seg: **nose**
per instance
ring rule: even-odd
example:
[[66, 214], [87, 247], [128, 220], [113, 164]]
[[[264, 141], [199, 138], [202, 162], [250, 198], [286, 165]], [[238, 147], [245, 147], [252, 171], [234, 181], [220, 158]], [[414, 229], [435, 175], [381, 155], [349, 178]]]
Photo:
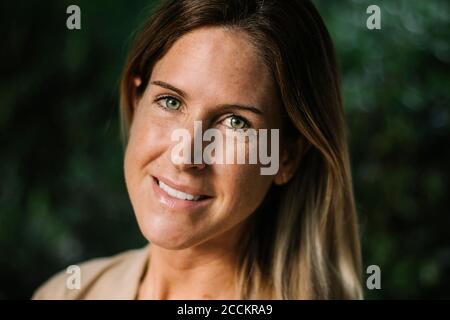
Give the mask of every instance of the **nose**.
[[197, 170], [203, 170], [207, 165], [204, 161], [203, 156], [204, 144], [203, 140], [202, 121], [194, 121], [194, 124], [183, 128], [178, 129], [176, 133], [171, 135], [175, 140], [172, 145], [169, 154], [170, 159], [173, 165], [180, 171], [184, 171], [192, 169]]
[[189, 164], [178, 164], [174, 165], [178, 168], [179, 171], [186, 171], [190, 169], [194, 169], [201, 170], [205, 168], [206, 166], [207, 165], [203, 162], [199, 164], [193, 164], [195, 163]]

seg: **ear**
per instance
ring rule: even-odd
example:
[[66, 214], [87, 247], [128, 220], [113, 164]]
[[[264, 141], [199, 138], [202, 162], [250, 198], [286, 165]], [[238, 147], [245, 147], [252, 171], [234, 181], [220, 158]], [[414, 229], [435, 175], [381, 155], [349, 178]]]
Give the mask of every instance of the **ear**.
[[137, 76], [136, 75], [133, 79], [134, 87], [135, 85], [134, 94], [133, 109], [135, 109], [136, 108], [138, 103], [139, 103], [140, 98], [141, 97], [136, 94], [138, 88], [141, 86], [142, 82], [142, 81], [141, 77]]
[[139, 87], [141, 85], [142, 81], [140, 77], [137, 76], [133, 78], [133, 81], [136, 87]]
[[299, 138], [289, 144], [285, 146], [281, 152], [280, 159], [280, 164], [278, 173], [274, 176], [274, 183], [278, 185], [282, 185], [287, 183], [294, 175], [300, 165], [302, 158], [306, 151], [308, 146], [306, 140], [300, 136]]

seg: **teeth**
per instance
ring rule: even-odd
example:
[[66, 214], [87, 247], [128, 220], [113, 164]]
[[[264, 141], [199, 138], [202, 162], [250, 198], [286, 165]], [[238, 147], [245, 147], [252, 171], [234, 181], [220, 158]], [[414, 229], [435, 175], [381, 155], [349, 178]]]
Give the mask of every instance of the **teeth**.
[[183, 192], [172, 188], [161, 181], [158, 181], [159, 187], [173, 197], [183, 200], [188, 200], [195, 201], [199, 200], [200, 196], [196, 196], [189, 194]]

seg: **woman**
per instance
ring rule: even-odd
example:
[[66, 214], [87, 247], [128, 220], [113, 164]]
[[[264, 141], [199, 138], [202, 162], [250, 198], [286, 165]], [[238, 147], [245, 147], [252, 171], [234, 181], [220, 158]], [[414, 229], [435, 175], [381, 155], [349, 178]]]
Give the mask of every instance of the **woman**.
[[[363, 297], [360, 282], [361, 263], [357, 224], [338, 72], [332, 42], [320, 16], [310, 1], [252, 0], [168, 0], [158, 8], [136, 38], [125, 66], [121, 83], [121, 114], [126, 146], [124, 166], [127, 187], [139, 226], [149, 245], [144, 248], [81, 264], [81, 289], [70, 290], [66, 285], [68, 274], [61, 272], [38, 290], [33, 298], [40, 299], [327, 299], [357, 299]], [[173, 132], [182, 128], [196, 137], [195, 120], [205, 127], [217, 129], [225, 136], [253, 129], [279, 130], [279, 166], [273, 175], [261, 175], [262, 164], [208, 163], [204, 160], [175, 162]], [[246, 141], [232, 144], [248, 154], [250, 142]], [[196, 149], [191, 138], [188, 150]]]

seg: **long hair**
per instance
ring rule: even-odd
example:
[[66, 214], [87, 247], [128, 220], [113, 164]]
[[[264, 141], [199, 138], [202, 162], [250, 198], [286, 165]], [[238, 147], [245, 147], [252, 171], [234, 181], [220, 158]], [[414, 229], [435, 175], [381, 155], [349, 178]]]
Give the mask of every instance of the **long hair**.
[[[272, 186], [260, 207], [249, 219], [237, 272], [239, 295], [243, 299], [362, 299], [361, 278], [361, 258], [356, 211], [354, 199], [339, 74], [333, 45], [327, 29], [313, 4], [308, 0], [169, 0], [163, 2], [153, 13], [137, 35], [128, 56], [121, 79], [121, 111], [122, 129], [126, 140], [133, 117], [133, 103], [146, 87], [154, 65], [181, 36], [197, 28], [205, 26], [216, 26], [244, 32], [273, 76], [283, 107], [280, 111], [289, 122], [290, 136], [304, 139], [306, 147], [299, 167], [290, 181], [281, 186]], [[137, 88], [133, 80], [139, 76], [142, 82]]]

